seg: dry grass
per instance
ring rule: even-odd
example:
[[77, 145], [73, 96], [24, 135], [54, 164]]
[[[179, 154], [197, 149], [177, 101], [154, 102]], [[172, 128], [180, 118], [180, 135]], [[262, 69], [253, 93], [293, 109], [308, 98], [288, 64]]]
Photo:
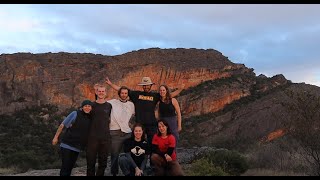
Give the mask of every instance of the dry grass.
[[8, 175], [12, 174], [19, 173], [19, 169], [15, 167], [12, 167], [8, 168], [0, 168], [0, 175]]
[[304, 174], [293, 172], [292, 171], [290, 172], [279, 171], [268, 169], [249, 169], [248, 171], [241, 175], [242, 176], [307, 176]]

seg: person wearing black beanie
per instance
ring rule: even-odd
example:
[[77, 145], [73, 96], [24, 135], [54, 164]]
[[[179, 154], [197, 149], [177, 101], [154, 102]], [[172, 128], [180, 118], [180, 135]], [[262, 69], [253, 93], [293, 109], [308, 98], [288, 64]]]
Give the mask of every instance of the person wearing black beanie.
[[60, 171], [60, 176], [70, 176], [73, 168], [77, 160], [80, 151], [84, 150], [87, 145], [88, 136], [91, 120], [90, 114], [91, 112], [93, 103], [89, 100], [85, 100], [81, 103], [81, 107], [79, 110], [71, 112], [64, 120], [60, 125], [52, 141], [52, 144], [55, 145], [58, 143], [60, 134], [61, 134], [64, 128], [66, 128], [66, 130], [62, 137], [60, 146], [62, 163]]

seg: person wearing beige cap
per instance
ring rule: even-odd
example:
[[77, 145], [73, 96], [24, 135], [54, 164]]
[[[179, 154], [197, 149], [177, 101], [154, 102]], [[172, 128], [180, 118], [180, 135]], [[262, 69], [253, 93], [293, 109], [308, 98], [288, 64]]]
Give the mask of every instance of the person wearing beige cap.
[[[153, 135], [157, 133], [157, 121], [155, 115], [155, 109], [161, 97], [159, 92], [151, 92], [152, 86], [156, 83], [152, 82], [152, 81], [150, 77], [143, 77], [139, 83], [137, 84], [143, 88], [143, 91], [136, 91], [130, 90], [129, 93], [130, 100], [134, 103], [135, 107], [135, 111], [136, 121], [140, 123], [145, 127], [147, 138], [148, 143], [151, 144], [153, 136]], [[108, 77], [106, 77], [106, 83], [114, 89], [118, 91], [121, 88], [110, 81]], [[177, 96], [182, 90], [182, 88], [172, 93], [171, 92], [172, 97]]]

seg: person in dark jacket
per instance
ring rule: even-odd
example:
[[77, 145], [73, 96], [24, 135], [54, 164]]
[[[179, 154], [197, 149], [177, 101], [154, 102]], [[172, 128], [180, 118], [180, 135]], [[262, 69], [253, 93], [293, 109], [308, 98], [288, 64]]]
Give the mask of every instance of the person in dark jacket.
[[64, 128], [67, 128], [61, 139], [61, 143], [60, 145], [61, 149], [61, 153], [62, 163], [60, 171], [60, 176], [70, 176], [79, 154], [81, 150], [84, 150], [87, 144], [89, 128], [90, 128], [90, 121], [91, 123], [90, 113], [92, 109], [92, 102], [89, 100], [84, 100], [81, 105], [81, 109], [71, 112], [64, 120], [60, 125], [52, 141], [52, 144], [55, 145], [58, 143], [60, 134], [61, 134]]
[[120, 155], [119, 160], [120, 167], [122, 171], [125, 176], [142, 176], [144, 173], [144, 169], [145, 169], [149, 153], [148, 146], [149, 146], [146, 140], [145, 141], [144, 130], [140, 123], [136, 123], [133, 128], [132, 134], [131, 138], [125, 140], [124, 145], [124, 153]]

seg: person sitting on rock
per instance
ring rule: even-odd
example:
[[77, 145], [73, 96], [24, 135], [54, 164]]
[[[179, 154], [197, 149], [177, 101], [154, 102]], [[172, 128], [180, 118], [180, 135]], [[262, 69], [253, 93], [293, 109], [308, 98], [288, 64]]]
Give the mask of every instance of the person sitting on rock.
[[154, 174], [157, 176], [166, 176], [164, 175], [173, 176], [183, 176], [184, 174], [180, 165], [177, 160], [175, 146], [176, 148], [176, 142], [175, 138], [172, 134], [168, 124], [165, 120], [160, 119], [158, 122], [158, 133], [153, 136], [152, 143], [152, 151], [151, 160], [154, 166]]
[[125, 176], [142, 176], [144, 173], [144, 169], [145, 169], [149, 153], [148, 148], [149, 145], [145, 139], [145, 135], [143, 127], [140, 123], [136, 123], [133, 127], [133, 130], [131, 138], [127, 139], [124, 143], [124, 153], [120, 155], [119, 160], [120, 167], [122, 171]]

